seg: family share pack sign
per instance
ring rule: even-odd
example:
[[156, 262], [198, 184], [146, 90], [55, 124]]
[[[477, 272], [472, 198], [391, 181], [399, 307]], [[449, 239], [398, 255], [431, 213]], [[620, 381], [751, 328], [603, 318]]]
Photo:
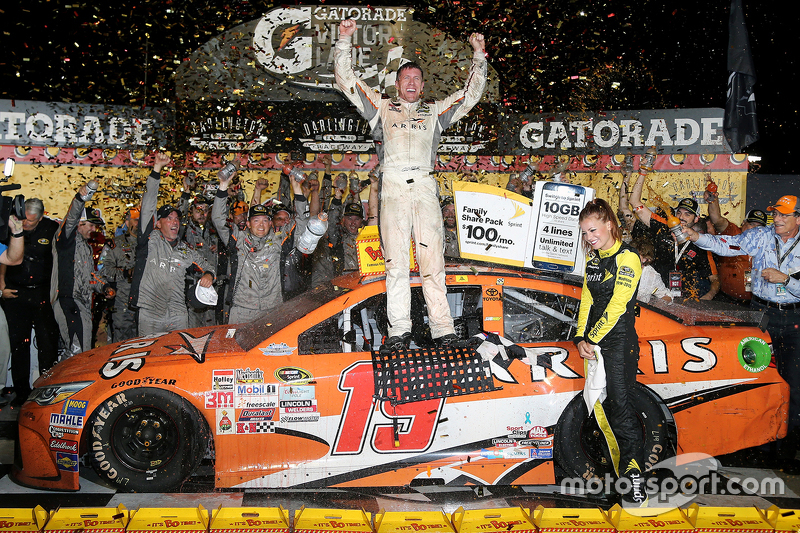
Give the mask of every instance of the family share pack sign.
[[564, 183], [540, 181], [535, 184], [533, 200], [502, 188], [476, 183], [459, 181], [453, 183], [460, 251], [463, 258], [550, 271], [582, 275], [585, 267], [585, 256], [581, 244], [581, 235], [578, 219], [581, 210], [594, 196], [594, 189]]

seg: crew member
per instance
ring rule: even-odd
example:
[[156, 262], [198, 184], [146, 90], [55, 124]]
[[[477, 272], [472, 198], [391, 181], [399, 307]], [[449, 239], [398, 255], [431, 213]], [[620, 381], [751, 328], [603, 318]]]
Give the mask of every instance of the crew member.
[[203, 287], [211, 287], [215, 276], [210, 264], [198, 252], [179, 240], [181, 223], [180, 212], [175, 206], [165, 205], [156, 209], [162, 169], [170, 162], [170, 157], [157, 151], [151, 174], [147, 178], [146, 189], [141, 201], [140, 211], [141, 217], [137, 237], [136, 261], [131, 288], [131, 305], [138, 309], [138, 325], [139, 335], [157, 334], [188, 328], [188, 320], [184, 281], [188, 270], [198, 270], [202, 273], [197, 284]]
[[458, 344], [446, 295], [443, 247], [443, 225], [438, 198], [438, 185], [433, 174], [433, 164], [441, 133], [467, 113], [480, 100], [486, 85], [486, 55], [483, 35], [475, 33], [469, 39], [474, 51], [472, 66], [465, 87], [440, 101], [420, 100], [424, 85], [422, 68], [411, 61], [398, 68], [395, 86], [398, 93], [397, 98], [385, 98], [355, 75], [351, 62], [351, 38], [356, 30], [356, 21], [349, 19], [340, 22], [340, 37], [335, 46], [334, 57], [336, 85], [371, 125], [373, 136], [382, 141], [380, 218], [379, 222], [386, 269], [387, 312], [389, 325], [389, 337], [384, 345], [388, 351], [408, 347], [412, 337], [409, 242], [413, 233], [432, 336], [439, 346]]
[[111, 245], [107, 245], [103, 253], [103, 268], [99, 274], [116, 289], [116, 295], [114, 300], [113, 323], [113, 342], [119, 342], [137, 337], [136, 312], [129, 306], [131, 282], [133, 276], [135, 261], [135, 254], [140, 213], [138, 206], [127, 211], [125, 217], [124, 233], [115, 237]]

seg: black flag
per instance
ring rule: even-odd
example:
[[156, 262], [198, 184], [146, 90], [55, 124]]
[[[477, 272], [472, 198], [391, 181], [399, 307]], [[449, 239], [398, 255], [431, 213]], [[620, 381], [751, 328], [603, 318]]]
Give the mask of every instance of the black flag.
[[734, 153], [738, 153], [745, 147], [759, 139], [756, 112], [756, 105], [753, 87], [756, 81], [756, 76], [751, 54], [748, 35], [741, 0], [732, 0], [729, 24], [729, 41], [727, 59], [728, 80], [727, 85], [727, 96], [725, 109], [723, 129], [726, 140]]

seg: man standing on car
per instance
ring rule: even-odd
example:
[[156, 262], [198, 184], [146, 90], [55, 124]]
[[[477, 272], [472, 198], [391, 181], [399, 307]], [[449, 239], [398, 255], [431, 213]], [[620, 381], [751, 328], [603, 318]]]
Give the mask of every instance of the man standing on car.
[[433, 341], [442, 346], [458, 344], [446, 295], [443, 246], [443, 223], [438, 198], [438, 185], [433, 173], [433, 165], [441, 133], [464, 116], [478, 103], [485, 89], [487, 70], [484, 37], [476, 32], [469, 39], [474, 51], [472, 66], [464, 88], [439, 101], [420, 100], [424, 85], [422, 68], [414, 62], [407, 62], [398, 69], [395, 86], [399, 95], [395, 98], [386, 98], [363, 82], [353, 71], [351, 60], [351, 39], [356, 30], [356, 22], [348, 18], [340, 23], [340, 37], [335, 46], [334, 57], [335, 75], [337, 86], [365, 119], [371, 123], [373, 137], [382, 141], [381, 166], [382, 172], [379, 224], [386, 269], [387, 312], [389, 324], [389, 337], [384, 345], [387, 350], [403, 349], [410, 343], [412, 335], [409, 243], [413, 234]]
[[743, 233], [733, 236], [700, 234], [690, 229], [685, 230], [689, 237], [697, 246], [722, 256], [752, 255], [752, 289], [751, 308], [764, 310], [768, 319], [767, 330], [771, 336], [778, 372], [786, 380], [790, 387], [788, 435], [781, 444], [781, 455], [790, 461], [794, 460], [800, 433], [800, 250], [798, 238], [800, 207], [797, 196], [783, 196], [767, 210], [773, 211], [774, 221], [773, 225], [752, 228]]
[[170, 162], [170, 157], [157, 151], [153, 169], [147, 180], [146, 189], [141, 202], [134, 274], [131, 287], [132, 306], [138, 309], [138, 335], [158, 334], [188, 328], [188, 320], [184, 280], [189, 270], [197, 270], [203, 273], [197, 284], [203, 287], [211, 287], [215, 277], [211, 266], [200, 254], [178, 239], [181, 225], [180, 213], [176, 206], [166, 205], [156, 209], [162, 169]]

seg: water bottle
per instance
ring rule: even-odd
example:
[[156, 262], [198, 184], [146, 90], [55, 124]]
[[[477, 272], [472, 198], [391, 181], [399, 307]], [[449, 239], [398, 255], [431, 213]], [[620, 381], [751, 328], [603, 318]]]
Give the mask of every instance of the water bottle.
[[351, 171], [349, 175], [349, 189], [352, 195], [360, 190], [359, 184], [360, 182], [358, 175], [355, 171]]
[[532, 162], [519, 174], [519, 178], [522, 182], [527, 184], [532, 182], [532, 178], [536, 171], [534, 167], [534, 163]]
[[290, 165], [285, 165], [283, 168], [283, 173], [295, 180], [296, 182], [301, 183], [305, 180], [305, 176], [302, 171], [298, 168]]
[[645, 154], [640, 157], [639, 174], [644, 175], [652, 171], [656, 160], [657, 151], [655, 146], [651, 146], [645, 153]]
[[92, 179], [86, 184], [87, 192], [86, 194], [81, 196], [81, 198], [84, 202], [88, 202], [92, 197], [92, 196], [98, 189], [99, 185], [96, 180]]
[[327, 214], [323, 212], [316, 216], [309, 219], [306, 229], [296, 242], [296, 247], [302, 254], [312, 254], [316, 248], [319, 240], [325, 233], [328, 225]]
[[337, 189], [344, 190], [347, 185], [347, 176], [342, 171], [337, 177], [335, 181], [334, 187]]
[[219, 172], [219, 180], [224, 181], [230, 179], [231, 177], [237, 170], [236, 166], [232, 163], [228, 162]]

